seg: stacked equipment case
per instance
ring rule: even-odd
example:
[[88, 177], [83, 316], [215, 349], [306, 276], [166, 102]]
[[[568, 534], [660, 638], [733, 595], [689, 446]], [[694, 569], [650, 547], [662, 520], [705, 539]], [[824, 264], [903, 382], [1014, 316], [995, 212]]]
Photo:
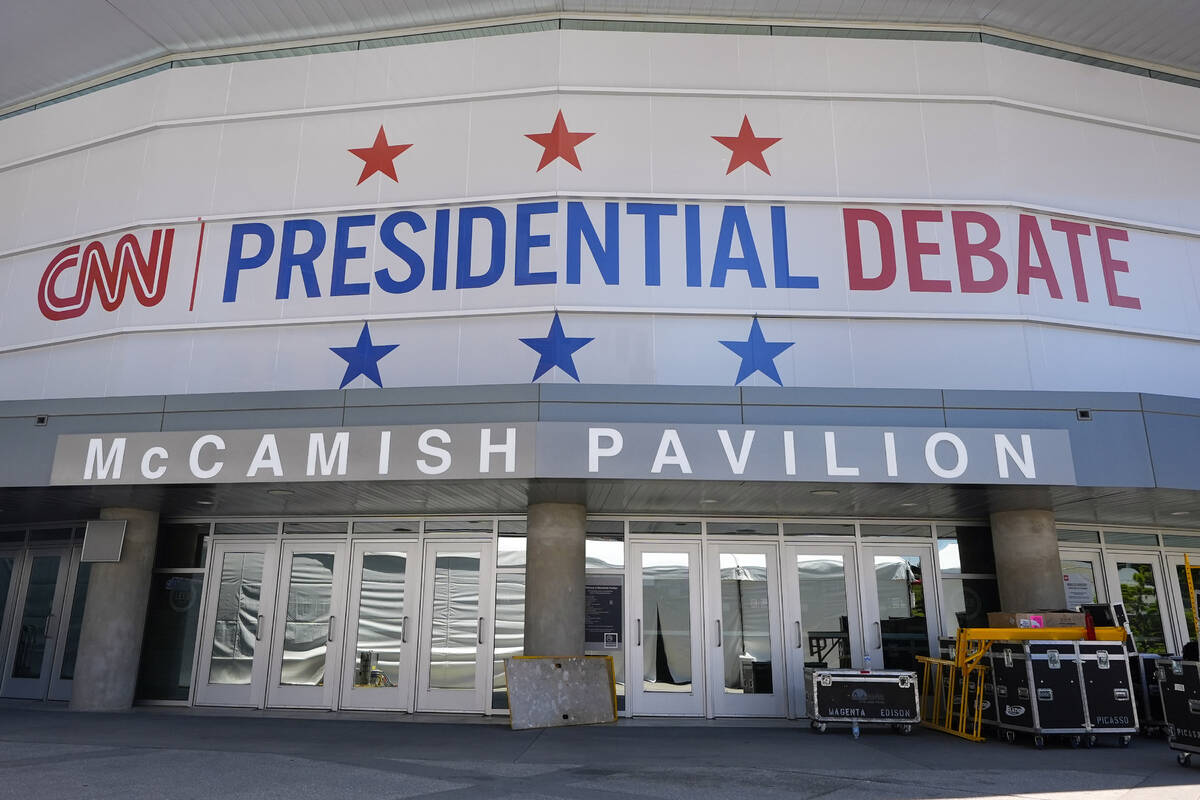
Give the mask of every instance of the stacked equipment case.
[[1163, 658], [1157, 661], [1156, 677], [1160, 692], [1165, 720], [1168, 743], [1171, 749], [1177, 751], [1177, 762], [1183, 766], [1189, 766], [1193, 753], [1200, 753], [1200, 663]]
[[1015, 741], [1017, 732], [1032, 734], [1035, 747], [1044, 747], [1048, 735], [1064, 736], [1072, 747], [1093, 746], [1099, 734], [1114, 734], [1120, 746], [1126, 746], [1138, 729], [1138, 719], [1127, 655], [1124, 643], [1092, 641], [1023, 641], [993, 643], [988, 656], [990, 686], [985, 692], [984, 720], [1001, 730], [1008, 741]]

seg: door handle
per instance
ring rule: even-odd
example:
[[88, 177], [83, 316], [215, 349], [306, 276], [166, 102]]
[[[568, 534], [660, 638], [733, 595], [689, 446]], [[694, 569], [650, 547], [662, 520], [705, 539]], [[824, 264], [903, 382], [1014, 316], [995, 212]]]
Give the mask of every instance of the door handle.
[[478, 632], [477, 643], [481, 645], [484, 643], [484, 618], [480, 617], [478, 620]]
[[48, 639], [53, 638], [50, 633], [51, 620], [56, 616], [53, 614], [47, 614], [44, 620], [43, 627], [43, 637]]
[[799, 620], [795, 621], [796, 635], [796, 648], [802, 648], [802, 631], [801, 624]]
[[256, 634], [255, 635], [256, 641], [261, 641], [262, 637], [262, 633], [264, 617], [261, 613], [257, 618]]
[[335, 629], [336, 616], [332, 615], [329, 618], [327, 628], [327, 641], [330, 642], [334, 641], [335, 635], [334, 633]]
[[638, 617], [636, 621], [637, 629], [637, 641], [636, 643], [638, 647], [642, 647], [642, 620]]
[[407, 643], [407, 632], [408, 616], [404, 616], [402, 619], [401, 628], [401, 643]]
[[877, 620], [874, 624], [876, 631], [876, 649], [882, 649], [882, 642], [881, 623]]
[[722, 646], [722, 633], [721, 620], [717, 618], [716, 623], [716, 633], [717, 631], [716, 646], [718, 648]]

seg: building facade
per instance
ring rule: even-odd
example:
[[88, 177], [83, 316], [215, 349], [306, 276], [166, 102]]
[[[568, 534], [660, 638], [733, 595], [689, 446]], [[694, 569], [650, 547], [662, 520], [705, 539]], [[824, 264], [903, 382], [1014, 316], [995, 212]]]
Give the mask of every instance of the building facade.
[[[1183, 557], [1199, 556], [1200, 300], [1200, 82], [1187, 75], [960, 26], [818, 26], [785, 20], [640, 19], [557, 14], [181, 58], [0, 118], [0, 444], [0, 695], [121, 709], [136, 700], [214, 706], [505, 713], [503, 658], [515, 654], [609, 653], [616, 666], [623, 714], [802, 717], [804, 665], [905, 667], [987, 612], [1124, 602], [1143, 649], [1175, 653], [1195, 634]], [[101, 556], [91, 520], [125, 521], [116, 559]]]

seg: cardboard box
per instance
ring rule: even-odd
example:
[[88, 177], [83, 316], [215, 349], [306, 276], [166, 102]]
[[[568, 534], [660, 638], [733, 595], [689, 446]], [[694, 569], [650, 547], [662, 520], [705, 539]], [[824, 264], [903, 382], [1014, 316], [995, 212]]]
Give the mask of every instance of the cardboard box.
[[1085, 614], [1078, 612], [1056, 611], [1037, 611], [1033, 612], [988, 612], [988, 627], [1033, 628], [1083, 627], [1085, 623]]

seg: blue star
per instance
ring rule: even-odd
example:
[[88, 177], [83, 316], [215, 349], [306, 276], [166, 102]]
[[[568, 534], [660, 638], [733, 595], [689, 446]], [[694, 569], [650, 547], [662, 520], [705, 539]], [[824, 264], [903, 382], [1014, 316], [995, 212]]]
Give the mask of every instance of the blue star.
[[592, 341], [594, 337], [566, 337], [558, 314], [556, 311], [547, 337], [520, 338], [520, 341], [539, 353], [540, 357], [536, 370], [531, 382], [535, 381], [556, 366], [578, 382], [579, 378], [572, 357], [574, 353]]
[[330, 347], [331, 351], [347, 362], [347, 368], [339, 388], [344, 388], [358, 376], [363, 375], [382, 389], [381, 379], [378, 368], [378, 361], [395, 349], [399, 345], [373, 345], [368, 325], [364, 322], [357, 344], [352, 347]]
[[720, 343], [740, 357], [741, 362], [735, 384], [739, 384], [756, 371], [761, 373], [782, 387], [781, 380], [774, 362], [774, 358], [792, 346], [795, 342], [770, 342], [766, 341], [756, 316], [753, 320], [748, 340], [744, 342], [720, 340]]

